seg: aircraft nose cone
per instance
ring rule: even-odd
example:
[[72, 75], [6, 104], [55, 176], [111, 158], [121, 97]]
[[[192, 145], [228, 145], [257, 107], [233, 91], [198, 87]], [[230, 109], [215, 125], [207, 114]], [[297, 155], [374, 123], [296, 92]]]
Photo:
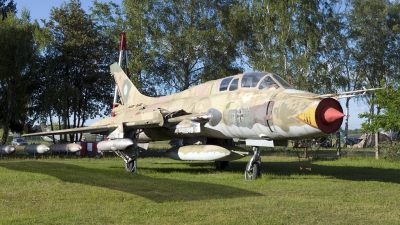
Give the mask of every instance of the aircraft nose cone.
[[318, 128], [322, 131], [326, 133], [333, 133], [337, 131], [340, 127], [343, 121], [344, 114], [342, 108], [340, 104], [337, 100], [331, 98], [327, 98], [322, 100], [321, 100], [316, 109], [315, 116], [316, 121]]
[[343, 121], [344, 114], [342, 108], [340, 104], [337, 100], [331, 98], [327, 98], [320, 101], [317, 106], [309, 108], [309, 109], [298, 116], [296, 118], [311, 126], [320, 130], [325, 133], [333, 133], [337, 131], [340, 127]]
[[343, 113], [339, 111], [334, 108], [330, 108], [326, 109], [326, 110], [324, 114], [324, 118], [326, 122], [331, 123], [339, 119], [344, 117], [344, 115]]

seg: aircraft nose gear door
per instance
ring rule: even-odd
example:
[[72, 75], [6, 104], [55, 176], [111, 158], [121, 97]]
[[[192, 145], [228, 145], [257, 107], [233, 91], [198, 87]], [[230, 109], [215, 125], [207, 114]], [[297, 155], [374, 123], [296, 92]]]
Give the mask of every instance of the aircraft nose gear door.
[[254, 180], [258, 178], [261, 178], [262, 174], [261, 173], [261, 160], [259, 148], [258, 146], [253, 146], [253, 150], [254, 152], [253, 156], [250, 160], [246, 167], [245, 174], [245, 179], [248, 180]]

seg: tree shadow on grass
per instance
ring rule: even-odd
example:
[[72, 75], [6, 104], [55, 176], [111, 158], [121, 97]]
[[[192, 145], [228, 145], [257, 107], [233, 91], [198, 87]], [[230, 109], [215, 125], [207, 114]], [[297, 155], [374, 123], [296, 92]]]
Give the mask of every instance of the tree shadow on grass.
[[[287, 176], [303, 174], [318, 175], [353, 181], [375, 181], [395, 183], [400, 183], [400, 170], [394, 169], [388, 169], [359, 166], [361, 167], [353, 166], [342, 166], [322, 165], [311, 163], [311, 164], [307, 161], [294, 161], [290, 162], [262, 162], [261, 167], [262, 173], [271, 174], [284, 177]], [[196, 163], [185, 162], [184, 164], [190, 166], [189, 170], [187, 166], [182, 168], [172, 167], [152, 168], [152, 169], [162, 173], [180, 172], [195, 173], [209, 173], [213, 165], [213, 162], [194, 162]], [[230, 171], [244, 173], [247, 163], [246, 161], [230, 161], [230, 167], [225, 170]], [[310, 167], [312, 171], [305, 170], [306, 167]], [[304, 170], [299, 170], [301, 165]]]
[[109, 169], [111, 168], [99, 169], [95, 169], [62, 163], [52, 162], [24, 161], [26, 162], [12, 162], [0, 163], [0, 166], [12, 170], [24, 172], [42, 174], [52, 176], [66, 182], [75, 183], [99, 187], [126, 192], [127, 193], [138, 195], [158, 203], [174, 201], [191, 201], [213, 199], [225, 199], [243, 197], [251, 197], [262, 196], [261, 194], [247, 190], [229, 186], [203, 182], [178, 180], [163, 178], [154, 178], [138, 174], [128, 174], [121, 171], [121, 168]]
[[[324, 165], [309, 163], [305, 161], [300, 163], [295, 161], [291, 162], [263, 162], [261, 168], [263, 173], [266, 173], [281, 176], [287, 176], [303, 174], [306, 175], [319, 175], [329, 177], [333, 177], [339, 179], [353, 181], [376, 181], [394, 183], [400, 184], [400, 170], [394, 169], [389, 169], [369, 167], [359, 166], [361, 167], [353, 166], [347, 166], [339, 165], [341, 166]], [[246, 162], [234, 162], [230, 163], [235, 166], [232, 167], [233, 170], [244, 171], [245, 165], [246, 167]], [[304, 167], [310, 167], [312, 171], [305, 170]], [[303, 168], [303, 170], [300, 170], [300, 164]]]
[[312, 165], [312, 172], [326, 176], [331, 176], [340, 179], [355, 181], [375, 181], [395, 183], [400, 184], [400, 170], [392, 169], [388, 169], [369, 167], [344, 166], [336, 166], [316, 165]]

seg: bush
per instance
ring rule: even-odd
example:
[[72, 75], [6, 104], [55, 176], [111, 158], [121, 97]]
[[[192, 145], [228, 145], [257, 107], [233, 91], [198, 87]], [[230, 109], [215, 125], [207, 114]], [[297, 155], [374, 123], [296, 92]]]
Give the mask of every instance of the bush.
[[398, 142], [393, 142], [391, 143], [387, 142], [383, 144], [382, 145], [382, 155], [384, 159], [391, 161], [400, 161], [400, 143]]
[[13, 141], [13, 136], [8, 136], [6, 141], [5, 145], [11, 145], [12, 139]]

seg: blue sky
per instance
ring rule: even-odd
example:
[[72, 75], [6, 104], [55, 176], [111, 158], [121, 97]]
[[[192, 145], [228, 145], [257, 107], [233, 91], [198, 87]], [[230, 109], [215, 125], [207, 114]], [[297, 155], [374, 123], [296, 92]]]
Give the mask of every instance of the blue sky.
[[[39, 22], [41, 20], [39, 19], [44, 19], [48, 20], [50, 13], [51, 9], [54, 7], [59, 8], [63, 2], [69, 2], [69, 0], [68, 1], [62, 0], [14, 0], [14, 1], [17, 5], [18, 14], [19, 16], [23, 8], [27, 8], [30, 12], [31, 17], [32, 21], [36, 18]], [[81, 0], [83, 10], [89, 11], [89, 8], [92, 4], [93, 0]], [[98, 2], [107, 2], [111, 1], [116, 3], [118, 4], [122, 4], [122, 0], [98, 0]]]
[[[18, 13], [19, 17], [23, 7], [24, 8], [29, 9], [32, 21], [36, 19], [40, 22], [40, 19], [44, 19], [48, 20], [50, 12], [53, 7], [59, 8], [63, 2], [68, 2], [70, 1], [58, 0], [17, 0], [13, 1], [17, 4]], [[368, 111], [368, 105], [361, 102], [358, 103], [354, 100], [350, 100], [350, 111], [349, 128], [352, 129], [360, 128], [361, 124], [364, 120], [358, 118], [358, 114]], [[92, 4], [93, 0], [81, 0], [83, 10], [89, 11], [89, 8]], [[340, 101], [345, 113], [345, 99], [340, 100]], [[118, 4], [122, 4], [122, 0], [111, 0], [112, 1]], [[88, 125], [89, 125], [96, 120], [92, 121], [88, 121]], [[100, 2], [109, 2], [110, 0], [104, 1], [98, 0]], [[116, 48], [120, 48], [117, 45]], [[344, 122], [342, 126], [344, 128]], [[272, 70], [268, 72], [273, 72]]]

